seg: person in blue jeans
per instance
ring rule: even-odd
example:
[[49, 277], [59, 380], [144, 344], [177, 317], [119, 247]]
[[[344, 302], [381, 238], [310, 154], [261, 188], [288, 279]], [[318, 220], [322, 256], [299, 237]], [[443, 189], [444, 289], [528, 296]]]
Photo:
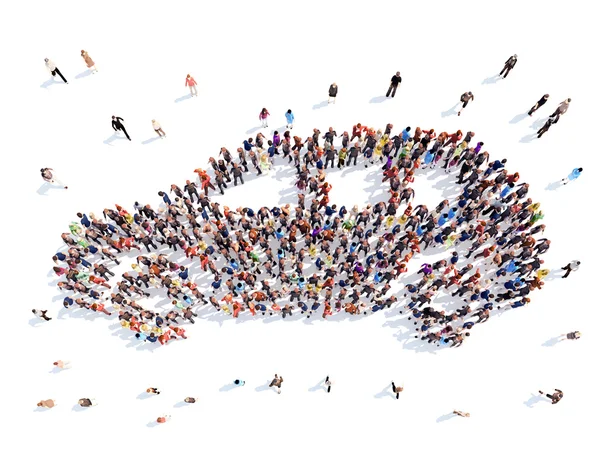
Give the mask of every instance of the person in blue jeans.
[[580, 175], [583, 170], [582, 168], [576, 168], [565, 178], [562, 179], [561, 182], [564, 186], [565, 185], [571, 181], [576, 180]]
[[288, 109], [286, 113], [285, 112], [285, 116], [287, 123], [286, 128], [288, 128], [292, 129], [295, 118], [293, 113], [291, 109]]

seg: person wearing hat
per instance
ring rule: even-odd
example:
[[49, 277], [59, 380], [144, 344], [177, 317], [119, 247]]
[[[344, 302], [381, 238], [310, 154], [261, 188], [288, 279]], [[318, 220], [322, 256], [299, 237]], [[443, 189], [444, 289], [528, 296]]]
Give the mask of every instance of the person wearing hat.
[[44, 59], [46, 67], [49, 71], [53, 77], [57, 75], [58, 74], [64, 82], [64, 83], [68, 84], [68, 82], [58, 68], [54, 62], [48, 58]]
[[506, 78], [511, 70], [514, 68], [517, 62], [517, 55], [515, 54], [508, 59], [507, 59], [502, 70], [499, 75], [502, 76], [504, 73], [504, 78]]
[[474, 96], [471, 91], [470, 91], [463, 93], [460, 98], [460, 100], [462, 103], [462, 108], [458, 111], [458, 116], [460, 116], [463, 109], [468, 105], [469, 101], [474, 100]]
[[391, 79], [390, 85], [386, 94], [386, 97], [389, 97], [391, 92], [392, 99], [394, 97], [398, 86], [401, 83], [402, 79], [400, 75], [400, 72], [396, 72], [396, 73]]
[[336, 83], [335, 82], [331, 84], [329, 90], [329, 94], [328, 105], [331, 101], [332, 102], [335, 104], [335, 100], [338, 92], [338, 88]]

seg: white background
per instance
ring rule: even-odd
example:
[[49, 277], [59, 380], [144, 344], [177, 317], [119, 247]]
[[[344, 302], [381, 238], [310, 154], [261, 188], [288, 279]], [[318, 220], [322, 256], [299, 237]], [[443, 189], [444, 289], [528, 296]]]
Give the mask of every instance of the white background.
[[[594, 448], [598, 400], [597, 297], [593, 292], [596, 246], [594, 196], [597, 191], [597, 151], [593, 140], [597, 100], [594, 16], [584, 2], [276, 2], [104, 2], [13, 2], [1, 17], [3, 160], [2, 280], [3, 288], [3, 438], [16, 449], [41, 443], [68, 448], [115, 448], [174, 445], [186, 448], [391, 448], [435, 445], [447, 448], [565, 447]], [[271, 111], [269, 130], [285, 125], [284, 112], [291, 107], [298, 121], [293, 134], [308, 137], [313, 127], [349, 130], [356, 121], [381, 129], [391, 121], [398, 132], [406, 126], [475, 132], [493, 158], [508, 158], [508, 169], [531, 183], [530, 196], [541, 203], [552, 245], [544, 266], [554, 270], [575, 258], [582, 261], [582, 269], [567, 280], [551, 279], [526, 308], [508, 312], [475, 329], [463, 347], [457, 349], [415, 348], [405, 339], [407, 322], [394, 312], [338, 322], [201, 320], [187, 328], [190, 339], [151, 349], [132, 345], [130, 335], [115, 328], [116, 318], [59, 314], [61, 297], [53, 285], [50, 258], [62, 243], [60, 236], [78, 211], [99, 213], [117, 203], [131, 210], [134, 200], [158, 205], [157, 191], [175, 183], [181, 185], [223, 145], [233, 151], [259, 124], [258, 113], [263, 106]], [[293, 200], [290, 176], [272, 174], [229, 191], [220, 204], [262, 206]], [[332, 201], [350, 206], [384, 198], [373, 170], [332, 175]], [[573, 98], [571, 109], [542, 139], [529, 139], [564, 98]], [[416, 180], [417, 203], [437, 204], [444, 194], [423, 174]], [[52, 167], [70, 189], [46, 189], [39, 175], [40, 167]], [[566, 394], [558, 406], [530, 398], [533, 392], [561, 388]], [[133, 141], [111, 138], [110, 116], [122, 116]], [[71, 84], [49, 83], [43, 58], [52, 58]], [[513, 52], [520, 61], [507, 79], [487, 84]], [[468, 89], [476, 96], [462, 116], [444, 115]], [[404, 80], [395, 99], [381, 101], [391, 76], [399, 69]], [[585, 169], [579, 181], [557, 189], [553, 183], [578, 166]], [[188, 94], [183, 82], [188, 72], [198, 81], [199, 97], [175, 101]], [[285, 378], [282, 395], [262, 389], [276, 371]], [[71, 409], [79, 397], [96, 397], [100, 406], [77, 412]], [[546, 92], [550, 101], [532, 118], [520, 116]], [[80, 49], [88, 50], [100, 73], [86, 75]], [[337, 105], [323, 106], [329, 83], [340, 85]], [[54, 321], [41, 324], [32, 319], [31, 308], [47, 308]], [[155, 136], [150, 123], [154, 117], [162, 124], [168, 139], [143, 143]], [[584, 334], [580, 341], [555, 343], [552, 338], [577, 329]], [[59, 374], [51, 371], [54, 359], [70, 359], [75, 367]], [[328, 374], [335, 380], [331, 395], [312, 388]], [[388, 394], [391, 379], [406, 384], [399, 401]], [[45, 398], [57, 399], [58, 407], [39, 413], [34, 404]], [[142, 400], [137, 396], [150, 386], [160, 387], [162, 395]], [[147, 426], [162, 412], [174, 418], [164, 426]], [[226, 385], [239, 376], [247, 386], [228, 391]], [[469, 419], [447, 416], [454, 408], [472, 413]], [[196, 405], [176, 405], [187, 395], [201, 398]]]

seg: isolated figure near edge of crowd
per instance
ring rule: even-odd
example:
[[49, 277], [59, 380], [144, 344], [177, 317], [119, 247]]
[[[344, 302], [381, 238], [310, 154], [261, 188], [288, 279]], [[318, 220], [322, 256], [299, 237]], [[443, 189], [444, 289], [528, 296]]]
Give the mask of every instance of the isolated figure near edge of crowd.
[[46, 67], [53, 77], [54, 77], [58, 74], [64, 82], [64, 83], [69, 84], [54, 62], [48, 58], [44, 59]]
[[52, 171], [53, 170], [55, 170], [51, 168], [42, 168], [41, 170], [40, 168], [41, 175], [44, 181], [50, 184], [64, 187], [64, 189], [68, 189], [68, 185], [67, 187], [62, 181], [55, 177]]
[[335, 82], [330, 85], [328, 94], [329, 96], [328, 100], [328, 104], [332, 102], [333, 103], [335, 104], [336, 99], [338, 91], [338, 87], [336, 83]]
[[189, 87], [191, 97], [192, 96], [197, 96], [197, 89], [196, 87], [197, 83], [193, 77], [189, 74], [187, 74], [185, 84], [185, 86]]
[[94, 74], [98, 72], [98, 71], [93, 60], [92, 60], [87, 51], [83, 50], [81, 50], [81, 57], [83, 58], [86, 65], [93, 75]]
[[391, 97], [393, 98], [399, 85], [402, 81], [399, 70], [398, 72], [397, 70], [396, 74], [391, 77], [390, 84], [387, 92], [385, 97], [389, 97], [391, 92]]

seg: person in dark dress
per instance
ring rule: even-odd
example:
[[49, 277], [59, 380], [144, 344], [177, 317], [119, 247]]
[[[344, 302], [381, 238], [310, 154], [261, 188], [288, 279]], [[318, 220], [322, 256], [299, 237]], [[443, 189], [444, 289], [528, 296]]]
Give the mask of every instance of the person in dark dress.
[[549, 94], [545, 94], [533, 107], [529, 110], [528, 115], [530, 116], [542, 106], [546, 103], [549, 97]]

